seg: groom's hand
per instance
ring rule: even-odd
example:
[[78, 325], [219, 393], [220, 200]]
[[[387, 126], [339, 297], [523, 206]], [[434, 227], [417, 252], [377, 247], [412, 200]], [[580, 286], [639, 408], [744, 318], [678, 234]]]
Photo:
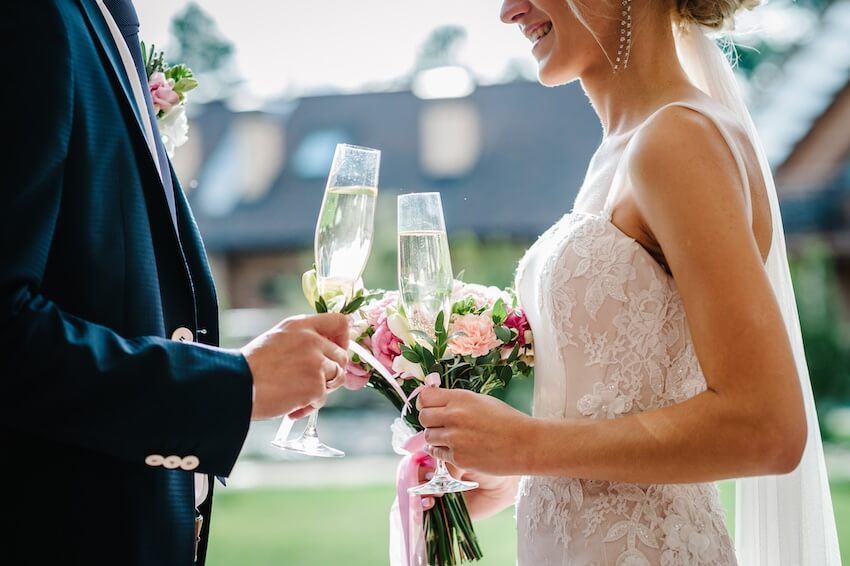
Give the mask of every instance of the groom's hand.
[[327, 392], [340, 386], [344, 380], [344, 368], [348, 361], [348, 322], [342, 314], [329, 313], [311, 316], [300, 316], [287, 319], [250, 342], [241, 350], [247, 361], [253, 376], [254, 396], [252, 419], [268, 419], [291, 413], [295, 410], [310, 406], [320, 406], [324, 403]]

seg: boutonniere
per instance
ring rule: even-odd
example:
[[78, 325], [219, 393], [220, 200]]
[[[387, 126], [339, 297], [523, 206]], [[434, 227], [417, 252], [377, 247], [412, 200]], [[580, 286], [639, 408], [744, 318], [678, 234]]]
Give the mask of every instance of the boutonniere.
[[195, 78], [191, 69], [184, 64], [170, 65], [166, 63], [163, 51], [157, 52], [153, 43], [149, 52], [144, 42], [141, 42], [142, 57], [145, 63], [145, 70], [152, 100], [162, 141], [169, 158], [173, 158], [175, 149], [188, 141], [188, 122], [185, 111], [186, 93], [197, 87], [199, 83]]

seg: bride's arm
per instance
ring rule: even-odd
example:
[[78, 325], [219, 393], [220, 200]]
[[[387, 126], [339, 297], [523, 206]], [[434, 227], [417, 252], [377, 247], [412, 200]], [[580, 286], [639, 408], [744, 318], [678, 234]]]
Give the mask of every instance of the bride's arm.
[[648, 124], [632, 145], [629, 167], [635, 199], [643, 218], [662, 247], [684, 303], [693, 340], [708, 386], [706, 391], [680, 404], [612, 420], [534, 420], [494, 399], [463, 391], [429, 390], [420, 395], [422, 425], [428, 426], [427, 439], [435, 453], [465, 468], [500, 474], [558, 475], [639, 483], [671, 483], [710, 481], [724, 478], [789, 472], [798, 465], [807, 436], [805, 413], [793, 356], [780, 311], [763, 266], [763, 260], [744, 211], [742, 182], [728, 147], [712, 124], [702, 117], [684, 109], [670, 109]]

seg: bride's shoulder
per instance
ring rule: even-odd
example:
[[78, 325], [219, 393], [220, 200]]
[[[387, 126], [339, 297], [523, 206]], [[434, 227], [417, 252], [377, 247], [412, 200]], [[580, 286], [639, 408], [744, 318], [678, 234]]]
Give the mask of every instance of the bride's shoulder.
[[649, 117], [636, 132], [624, 156], [629, 177], [636, 191], [659, 191], [666, 187], [683, 196], [692, 191], [696, 191], [709, 184], [715, 187], [723, 185], [734, 191], [740, 191], [741, 177], [737, 155], [749, 155], [752, 151], [746, 132], [734, 119], [729, 111], [714, 101], [697, 100], [678, 102], [663, 106]]
[[735, 120], [727, 109], [717, 102], [700, 100], [675, 102], [663, 106], [655, 112], [637, 129], [624, 157], [631, 177], [652, 182], [674, 175], [688, 177], [709, 172], [714, 179], [728, 171], [738, 178], [738, 166], [735, 153], [749, 153], [749, 140], [743, 128]]

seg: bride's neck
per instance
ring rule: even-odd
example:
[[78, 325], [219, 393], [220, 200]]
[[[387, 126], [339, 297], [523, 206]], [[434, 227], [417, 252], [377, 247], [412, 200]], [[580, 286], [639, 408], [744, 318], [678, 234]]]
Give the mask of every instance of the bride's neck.
[[656, 26], [650, 26], [648, 21], [644, 20], [635, 26], [630, 58], [627, 68], [615, 74], [608, 61], [603, 59], [601, 63], [588, 69], [581, 77], [581, 83], [601, 121], [605, 138], [628, 133], [641, 124], [649, 114], [661, 105], [693, 95], [695, 89], [688, 79], [679, 62], [671, 27], [661, 22]]

